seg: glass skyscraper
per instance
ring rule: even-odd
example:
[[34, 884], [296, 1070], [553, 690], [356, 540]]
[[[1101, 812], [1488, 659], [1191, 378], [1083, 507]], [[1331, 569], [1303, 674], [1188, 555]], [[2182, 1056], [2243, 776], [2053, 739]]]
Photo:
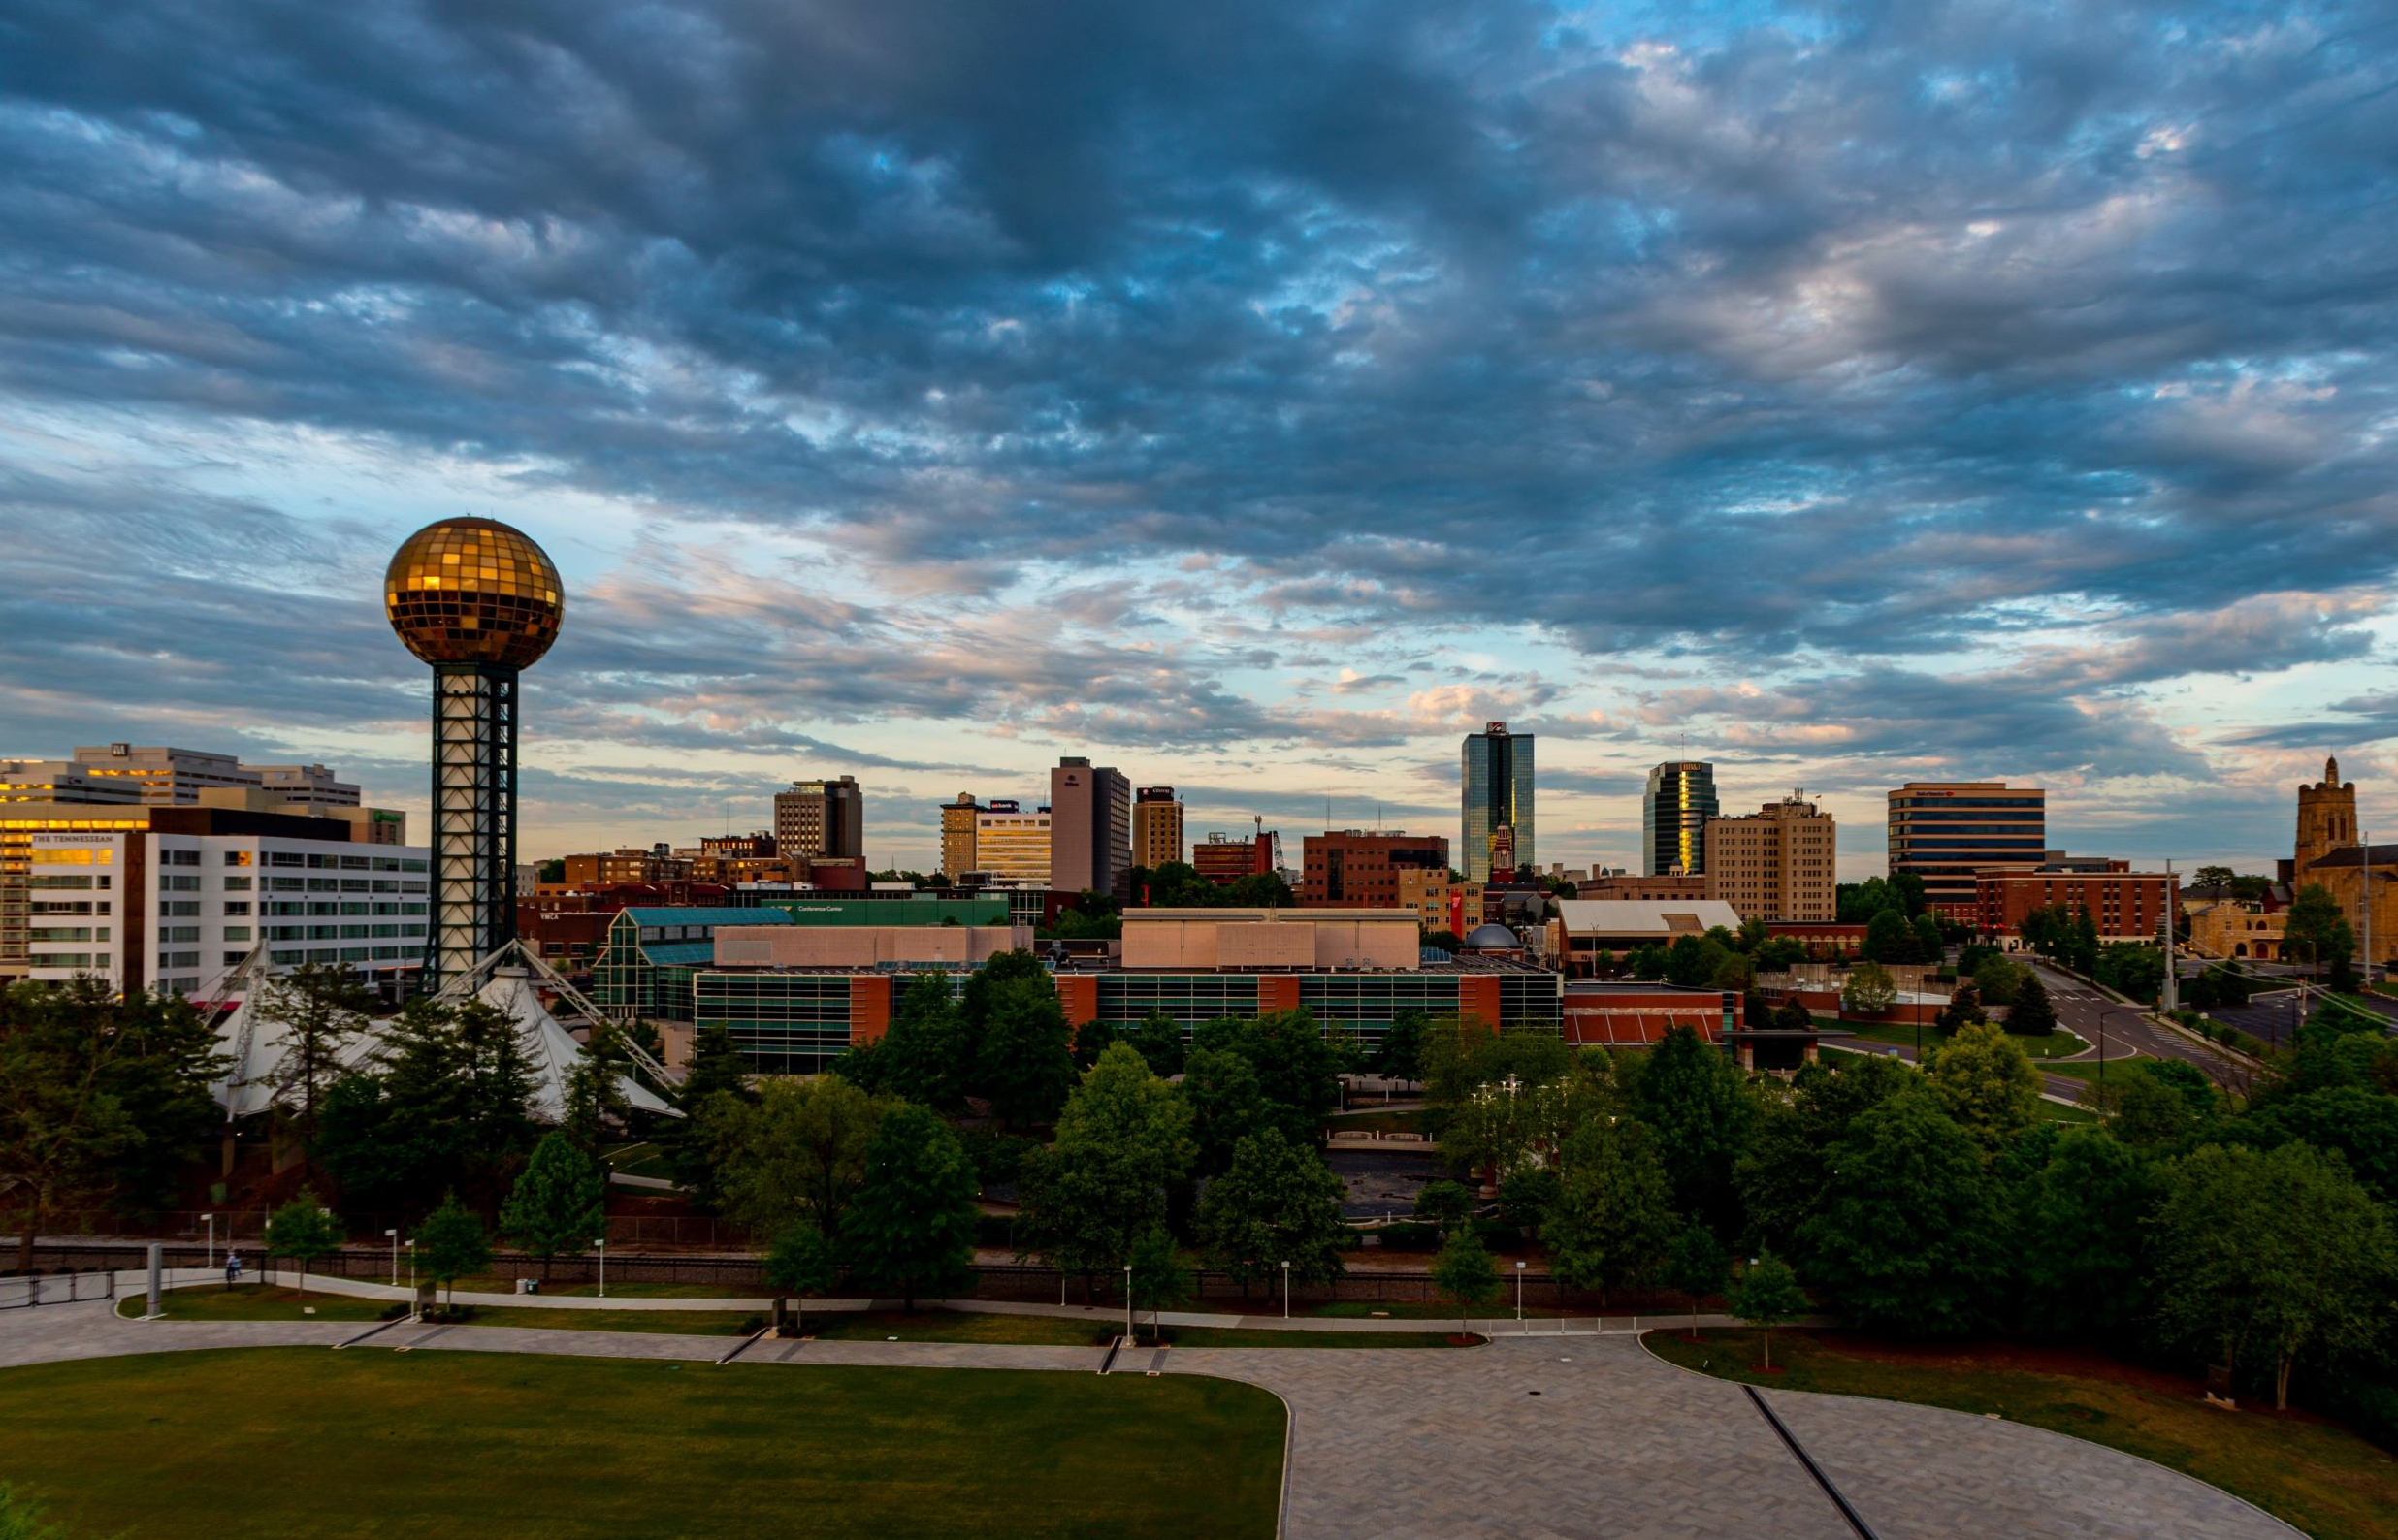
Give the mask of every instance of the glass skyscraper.
[[1642, 828], [1642, 874], [1653, 877], [1679, 872], [1696, 875], [1706, 871], [1705, 822], [1718, 814], [1719, 804], [1710, 762], [1673, 761], [1658, 764], [1648, 775], [1643, 804]]
[[1460, 860], [1468, 882], [1488, 882], [1493, 869], [1494, 834], [1507, 831], [1497, 844], [1512, 852], [1498, 864], [1510, 868], [1535, 865], [1535, 734], [1510, 734], [1505, 722], [1489, 722], [1484, 731], [1462, 739]]

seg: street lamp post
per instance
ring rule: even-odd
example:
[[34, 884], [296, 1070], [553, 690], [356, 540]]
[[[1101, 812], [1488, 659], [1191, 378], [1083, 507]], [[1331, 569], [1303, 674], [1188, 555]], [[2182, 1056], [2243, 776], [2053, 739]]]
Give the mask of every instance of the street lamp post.
[[1529, 1334], [1524, 1312], [1523, 1290], [1526, 1263], [1519, 1259], [1514, 1265], [1516, 1276], [1516, 1306], [1519, 1328], [1519, 1334]]
[[1289, 1262], [1285, 1259], [1280, 1264], [1282, 1279], [1282, 1318], [1287, 1321], [1290, 1315], [1290, 1302], [1289, 1294], [1290, 1282]]
[[416, 1312], [418, 1294], [416, 1265], [416, 1240], [411, 1237], [405, 1243], [407, 1249], [410, 1296], [410, 1311], [412, 1317]]
[[1124, 1266], [1125, 1283], [1125, 1299], [1127, 1327], [1125, 1337], [1127, 1344], [1131, 1342], [1134, 1334], [1133, 1312], [1133, 1295], [1132, 1284], [1133, 1265], [1129, 1262]]
[[398, 1285], [399, 1256], [400, 1247], [399, 1231], [395, 1228], [385, 1230], [385, 1235], [392, 1242], [391, 1284], [395, 1289]]
[[605, 1297], [605, 1236], [596, 1237], [599, 1256], [598, 1297], [603, 1300]]
[[201, 1215], [207, 1227], [206, 1261], [207, 1270], [212, 1271], [214, 1267], [213, 1260], [213, 1212]]

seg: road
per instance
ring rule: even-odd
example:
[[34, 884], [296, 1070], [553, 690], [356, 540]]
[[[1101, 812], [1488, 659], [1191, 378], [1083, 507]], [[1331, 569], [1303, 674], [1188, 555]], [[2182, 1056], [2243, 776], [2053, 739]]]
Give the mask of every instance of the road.
[[[2148, 1023], [2137, 1008], [2118, 1003], [2097, 989], [2034, 961], [2033, 966], [2053, 999], [2060, 1025], [2097, 1045], [2103, 1037], [2107, 1062], [2143, 1055], [2189, 1062], [2210, 1073], [2226, 1063], [2221, 1056], [2176, 1032]], [[2095, 1048], [2075, 1058], [2088, 1062], [2100, 1056]]]

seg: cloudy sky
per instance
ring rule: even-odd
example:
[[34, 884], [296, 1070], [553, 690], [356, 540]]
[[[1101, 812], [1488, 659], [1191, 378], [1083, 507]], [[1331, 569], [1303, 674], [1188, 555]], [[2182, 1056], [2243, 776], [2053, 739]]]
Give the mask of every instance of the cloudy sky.
[[2334, 750], [2398, 832], [2393, 560], [2398, 558], [2398, 18], [2385, 4], [1652, 6], [1114, 0], [1031, 6], [877, 0], [390, 0], [377, 4], [9, 0], [0, 36], [0, 755], [123, 738], [336, 763], [385, 803], [422, 809], [427, 678], [383, 625], [376, 577], [393, 544], [435, 517], [483, 513], [522, 526], [567, 572], [566, 637], [529, 679], [527, 853], [756, 826], [790, 778], [853, 771], [869, 789], [869, 857], [928, 865], [941, 798], [1034, 794], [1065, 752], [1183, 787], [1194, 829], [1383, 823], [1455, 834], [1458, 735], [1493, 718], [1540, 733], [1539, 860], [1634, 862], [1640, 776], [1686, 739], [1735, 805], [1804, 786], [1842, 817], [1844, 876], [1881, 868], [1880, 793], [1907, 778], [2001, 778], [2050, 786], [2052, 842], [2082, 852], [2265, 864], [2290, 845], [2290, 789]]

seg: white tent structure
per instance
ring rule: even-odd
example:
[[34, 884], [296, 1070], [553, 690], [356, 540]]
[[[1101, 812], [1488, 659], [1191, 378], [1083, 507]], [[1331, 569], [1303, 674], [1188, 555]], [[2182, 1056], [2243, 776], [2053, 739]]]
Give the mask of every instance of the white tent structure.
[[[454, 1003], [470, 997], [497, 1008], [515, 1022], [530, 1062], [532, 1092], [530, 1110], [537, 1122], [562, 1122], [569, 1078], [584, 1049], [541, 1000], [540, 985], [546, 983], [598, 1023], [600, 1012], [520, 942], [512, 942], [444, 987], [437, 998]], [[289, 1047], [287, 1029], [255, 1009], [271, 984], [260, 948], [212, 983], [208, 993], [215, 999], [237, 1002], [215, 1026], [219, 1048], [233, 1060], [228, 1075], [210, 1088], [231, 1121], [268, 1110], [277, 1097], [276, 1077]], [[362, 1019], [340, 1052], [345, 1068], [369, 1064], [381, 1053], [384, 1039], [375, 1022]], [[669, 1104], [632, 1075], [622, 1075], [618, 1082], [629, 1104], [636, 1110], [681, 1116]], [[627, 1051], [663, 1085], [674, 1078], [639, 1047], [627, 1041]]]
[[[504, 1012], [515, 1021], [529, 1055], [533, 1092], [530, 1110], [536, 1121], [555, 1124], [564, 1120], [567, 1083], [583, 1049], [542, 1002], [531, 969], [503, 963], [475, 971], [486, 976], [473, 997]], [[644, 1111], [679, 1115], [665, 1101], [629, 1075], [618, 1077], [620, 1088], [632, 1108]]]

